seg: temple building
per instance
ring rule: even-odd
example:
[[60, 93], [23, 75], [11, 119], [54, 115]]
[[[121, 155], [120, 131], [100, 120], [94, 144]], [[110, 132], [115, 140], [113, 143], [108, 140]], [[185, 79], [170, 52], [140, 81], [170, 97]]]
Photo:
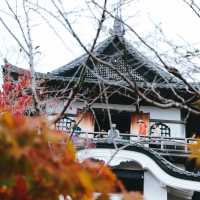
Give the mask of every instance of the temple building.
[[[124, 183], [128, 189], [142, 192], [145, 200], [171, 200], [200, 199], [197, 192], [200, 192], [200, 173], [194, 164], [194, 160], [187, 160], [190, 153], [187, 145], [196, 141], [192, 138], [193, 133], [197, 134], [200, 129], [199, 117], [178, 106], [174, 106], [163, 108], [160, 106], [167, 99], [173, 101], [181, 101], [181, 99], [191, 104], [197, 100], [195, 95], [190, 92], [187, 85], [183, 81], [167, 71], [154, 62], [143, 55], [125, 38], [125, 29], [121, 19], [120, 9], [118, 10], [114, 22], [113, 28], [109, 37], [97, 45], [90, 56], [86, 53], [67, 64], [53, 71], [46, 74], [37, 73], [36, 75], [40, 88], [39, 94], [43, 94], [43, 109], [50, 119], [55, 117], [60, 112], [69, 100], [71, 102], [61, 120], [56, 123], [56, 127], [60, 130], [67, 131], [76, 123], [78, 132], [83, 136], [87, 136], [96, 144], [96, 148], [80, 149], [77, 153], [77, 158], [81, 161], [85, 159], [91, 159], [107, 163]], [[112, 124], [116, 124], [121, 136], [121, 140], [116, 140], [118, 147], [127, 146], [120, 150], [109, 164], [110, 158], [116, 150], [115, 144], [106, 142], [106, 135]], [[24, 72], [13, 66], [9, 73], [16, 81], [19, 74]], [[69, 98], [72, 91], [74, 92], [73, 101]], [[138, 91], [143, 94], [146, 98], [142, 98]], [[77, 83], [80, 83], [77, 91]], [[3, 73], [7, 73], [6, 68]]]
[[[78, 127], [80, 132], [86, 133], [87, 138], [90, 137], [96, 144], [96, 149], [80, 149], [77, 154], [78, 159], [81, 161], [88, 158], [107, 163], [124, 183], [128, 189], [142, 192], [146, 200], [173, 200], [194, 199], [199, 198], [198, 193], [200, 190], [200, 176], [198, 170], [194, 164], [194, 160], [188, 160], [189, 153], [187, 144], [194, 141], [191, 137], [195, 131], [196, 134], [200, 127], [198, 121], [198, 117], [179, 107], [172, 106], [172, 107], [163, 108], [156, 106], [153, 102], [163, 103], [163, 99], [169, 99], [176, 101], [183, 99], [191, 104], [196, 101], [196, 97], [189, 92], [188, 87], [183, 81], [156, 64], [143, 55], [131, 44], [125, 39], [125, 30], [118, 11], [115, 18], [113, 29], [110, 36], [102, 42], [98, 44], [92, 53], [93, 57], [86, 53], [67, 64], [47, 74], [45, 85], [47, 90], [53, 91], [51, 86], [54, 86], [54, 91], [49, 97], [47, 102], [46, 111], [52, 117], [60, 112], [68, 100], [69, 92], [80, 79], [82, 79], [81, 89], [68, 108], [64, 117], [57, 124], [57, 128], [61, 130], [68, 130], [71, 125], [74, 121], [78, 123]], [[120, 151], [109, 164], [110, 157], [116, 152], [115, 145], [107, 142], [106, 137], [95, 138], [99, 132], [106, 134], [114, 122], [121, 135], [121, 141], [116, 141], [119, 146], [127, 145], [127, 140], [131, 145]], [[137, 90], [139, 90], [149, 98], [152, 102], [139, 96]], [[50, 96], [55, 93], [60, 99], [55, 104], [55, 99]], [[143, 143], [141, 142], [143, 138], [148, 139]], [[81, 76], [84, 68], [83, 78]]]
[[[84, 115], [83, 120], [78, 124], [82, 131], [87, 131], [91, 132], [98, 131], [108, 131], [111, 122], [117, 124], [117, 127], [121, 133], [139, 134], [139, 125], [146, 129], [140, 133], [145, 136], [151, 135], [158, 136], [175, 137], [182, 138], [189, 137], [200, 128], [198, 124], [198, 118], [187, 112], [187, 111], [175, 106], [163, 108], [156, 106], [153, 102], [157, 102], [161, 104], [165, 104], [162, 100], [166, 98], [176, 101], [181, 98], [187, 101], [195, 100], [195, 96], [193, 97], [185, 83], [143, 55], [126, 40], [124, 27], [120, 20], [120, 16], [117, 15], [115, 19], [113, 29], [110, 36], [102, 42], [98, 44], [92, 54], [98, 59], [89, 58], [87, 53], [77, 58], [71, 62], [47, 74], [45, 85], [47, 91], [52, 91], [47, 103], [46, 110], [49, 115], [53, 115], [59, 113], [67, 99], [69, 93], [67, 93], [80, 78], [81, 70], [85, 64], [85, 72], [80, 91], [76, 98], [66, 112], [68, 116], [67, 117], [77, 121]], [[152, 101], [152, 103], [140, 97], [135, 88], [131, 88], [128, 82], [122, 78], [125, 77]], [[50, 98], [55, 95], [59, 97], [55, 104], [54, 98]], [[106, 63], [110, 63], [114, 68], [109, 67]], [[63, 128], [62, 121], [58, 127]], [[158, 126], [161, 131], [154, 129]], [[196, 127], [190, 124], [196, 123]], [[94, 102], [91, 101], [96, 98]]]

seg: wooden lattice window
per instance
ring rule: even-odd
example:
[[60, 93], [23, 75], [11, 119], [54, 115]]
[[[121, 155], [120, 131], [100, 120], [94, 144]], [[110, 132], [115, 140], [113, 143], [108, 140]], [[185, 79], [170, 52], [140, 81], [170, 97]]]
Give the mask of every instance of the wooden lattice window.
[[157, 122], [153, 124], [150, 128], [150, 135], [153, 136], [158, 136], [169, 137], [171, 136], [171, 132], [170, 127], [165, 124], [164, 124], [160, 122]]
[[69, 117], [65, 117], [61, 119], [56, 123], [56, 129], [64, 131], [68, 131], [72, 129], [75, 123], [75, 120]]

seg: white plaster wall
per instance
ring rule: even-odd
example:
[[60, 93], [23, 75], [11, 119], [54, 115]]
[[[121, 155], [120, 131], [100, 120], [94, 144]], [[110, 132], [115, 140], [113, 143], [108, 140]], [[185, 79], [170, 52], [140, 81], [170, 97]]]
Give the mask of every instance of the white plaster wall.
[[[169, 120], [174, 120], [181, 121], [181, 113], [180, 109], [176, 108], [172, 108], [164, 109], [159, 108], [150, 106], [145, 106], [147, 107], [141, 107], [141, 110], [145, 112], [149, 112], [150, 114], [150, 119], [154, 119]], [[169, 126], [171, 130], [171, 137], [176, 137], [185, 138], [185, 125], [180, 123], [181, 124], [173, 123], [164, 123]], [[150, 127], [152, 124], [153, 123], [150, 123]]]
[[167, 190], [166, 186], [163, 185], [156, 177], [152, 175], [152, 173], [148, 171], [144, 171], [144, 200], [167, 200]]
[[[176, 108], [173, 108], [163, 109], [151, 106], [141, 106], [140, 109], [142, 111], [145, 113], [151, 113], [150, 118], [153, 119], [171, 120], [181, 120], [181, 116], [180, 109]], [[135, 106], [129, 105], [128, 105], [110, 104], [109, 107], [111, 109], [122, 111], [135, 112]], [[96, 108], [107, 108], [107, 105], [105, 104], [96, 103], [91, 107]]]
[[[181, 120], [181, 113], [180, 109], [176, 108], [173, 108], [163, 109], [151, 106], [141, 106], [140, 110], [144, 112], [145, 113], [150, 113], [150, 119], [172, 120], [182, 121]], [[170, 123], [165, 123], [170, 127], [171, 131], [171, 137], [177, 137], [184, 138], [186, 134], [185, 133], [185, 126], [184, 124]], [[61, 102], [52, 103], [50, 99], [47, 103], [47, 113], [51, 114], [52, 113], [59, 113], [62, 109], [64, 105], [64, 103], [60, 101]], [[111, 104], [110, 103], [109, 108], [115, 110], [133, 112], [136, 110], [134, 105], [123, 105], [115, 104]], [[82, 102], [73, 102], [69, 108], [66, 112], [72, 114], [76, 114], [78, 109], [83, 109], [86, 105], [86, 104]], [[94, 103], [91, 108], [108, 108], [106, 104], [98, 103]], [[152, 123], [149, 124], [152, 125]]]
[[[171, 120], [181, 120], [181, 118], [180, 109], [176, 108], [163, 109], [151, 106], [141, 106], [140, 110], [146, 113], [146, 112], [150, 112], [151, 114], [150, 118], [153, 119], [162, 119], [162, 120], [166, 119]], [[62, 101], [54, 103], [50, 102], [52, 101], [50, 100], [46, 102], [47, 104], [47, 112], [50, 113], [59, 113], [62, 109], [64, 107], [64, 103]], [[110, 109], [122, 111], [134, 112], [136, 110], [134, 105], [124, 105], [114, 104], [110, 104], [109, 107]], [[75, 113], [78, 108], [80, 109], [84, 107], [87, 104], [79, 102], [74, 102], [69, 108], [69, 112], [71, 112]], [[95, 103], [92, 106], [92, 108], [107, 108], [107, 104]]]
[[168, 124], [168, 125], [171, 129], [171, 137], [184, 138], [185, 138], [185, 134], [186, 136], [185, 131], [185, 125], [183, 124]]
[[[46, 102], [46, 111], [49, 115], [54, 114], [60, 113], [64, 107], [64, 102], [62, 101], [56, 101], [56, 102], [50, 99], [47, 101]], [[78, 107], [77, 103], [72, 103], [66, 111], [66, 113], [75, 114], [77, 113], [77, 107], [78, 109], [77, 105]], [[81, 107], [85, 106], [84, 105], [83, 103]]]
[[151, 106], [141, 106], [141, 108], [140, 109], [145, 112], [150, 112], [151, 114], [151, 119], [160, 119], [167, 120], [165, 119], [172, 120], [181, 120], [181, 116], [180, 109], [176, 108], [173, 108], [163, 109]]

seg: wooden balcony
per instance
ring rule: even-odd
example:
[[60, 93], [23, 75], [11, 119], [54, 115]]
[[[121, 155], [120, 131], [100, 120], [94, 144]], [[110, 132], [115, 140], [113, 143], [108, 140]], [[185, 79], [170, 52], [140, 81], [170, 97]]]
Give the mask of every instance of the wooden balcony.
[[92, 147], [92, 144], [94, 147], [96, 143], [113, 143], [123, 145], [132, 145], [139, 144], [143, 146], [147, 147], [155, 151], [160, 155], [167, 156], [188, 157], [191, 153], [189, 148], [189, 144], [193, 144], [197, 142], [199, 140], [200, 142], [200, 139], [188, 138], [165, 137], [143, 136], [141, 136], [133, 134], [125, 134], [121, 133], [119, 137], [112, 140], [109, 139], [108, 136], [107, 132], [75, 132], [74, 135], [73, 139], [75, 144], [78, 148], [83, 148]]

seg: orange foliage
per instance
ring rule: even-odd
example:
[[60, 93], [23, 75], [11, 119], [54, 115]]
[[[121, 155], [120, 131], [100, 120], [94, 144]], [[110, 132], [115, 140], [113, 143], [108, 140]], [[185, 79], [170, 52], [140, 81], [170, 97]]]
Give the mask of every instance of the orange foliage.
[[[49, 129], [46, 122], [38, 118], [30, 118], [5, 112], [0, 114], [0, 198], [2, 200], [12, 200], [16, 199], [21, 200], [57, 200], [60, 194], [71, 196], [73, 200], [92, 200], [94, 192], [98, 192], [102, 194], [98, 199], [107, 199], [107, 195], [108, 193], [122, 190], [125, 191], [120, 183], [110, 169], [99, 163], [94, 163], [90, 161], [86, 161], [82, 163], [77, 162], [75, 158], [75, 152], [72, 143], [68, 142], [64, 149], [60, 141], [68, 139], [60, 134], [55, 134], [54, 131]], [[60, 154], [52, 154], [49, 148], [49, 140], [52, 143], [56, 143], [58, 148], [60, 147]], [[99, 176], [99, 171], [101, 168], [101, 173]]]
[[196, 162], [197, 167], [200, 167], [200, 139], [198, 138], [197, 138], [194, 143], [188, 145], [189, 149], [191, 150], [191, 154], [189, 158], [192, 158], [190, 159], [194, 158]]
[[[108, 199], [108, 193], [119, 192], [124, 192], [124, 199], [130, 200], [139, 199], [138, 194], [127, 193], [122, 185], [109, 168], [100, 163], [95, 163], [88, 160], [80, 163], [76, 160], [74, 147], [66, 135], [60, 134], [56, 131], [48, 128], [47, 122], [40, 118], [31, 118], [22, 116], [27, 106], [32, 105], [32, 96], [24, 93], [24, 90], [30, 86], [30, 78], [29, 74], [19, 77], [18, 82], [13, 82], [10, 77], [8, 72], [4, 77], [3, 89], [0, 93], [0, 180], [0, 200], [57, 200], [60, 194], [65, 196], [69, 195], [74, 200], [92, 200], [95, 191], [101, 194], [98, 199], [104, 200]], [[6, 64], [5, 68], [11, 67], [11, 64]]]

